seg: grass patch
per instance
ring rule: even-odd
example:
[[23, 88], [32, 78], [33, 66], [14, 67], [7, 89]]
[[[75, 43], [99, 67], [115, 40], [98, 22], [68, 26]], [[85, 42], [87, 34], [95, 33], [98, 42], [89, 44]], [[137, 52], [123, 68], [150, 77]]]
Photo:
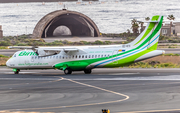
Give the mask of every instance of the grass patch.
[[6, 66], [6, 62], [10, 57], [2, 55], [0, 55], [0, 66]]
[[0, 49], [9, 49], [8, 46], [0, 46]]
[[180, 54], [168, 53], [170, 54], [165, 54], [161, 56], [180, 56]]
[[9, 56], [1, 55], [0, 53], [0, 58], [11, 58]]
[[[32, 39], [31, 35], [22, 35], [18, 36], [6, 36], [1, 39], [0, 40], [0, 49], [8, 49], [8, 46], [63, 46], [80, 45], [104, 45], [119, 44], [123, 44], [128, 43], [128, 41], [120, 42], [104, 41], [97, 40], [93, 42], [82, 41], [78, 42], [73, 42], [66, 40], [62, 40], [64, 41], [58, 40], [57, 42], [57, 40], [53, 42], [49, 42], [49, 43], [44, 41], [43, 39]], [[134, 38], [130, 38], [131, 41]]]

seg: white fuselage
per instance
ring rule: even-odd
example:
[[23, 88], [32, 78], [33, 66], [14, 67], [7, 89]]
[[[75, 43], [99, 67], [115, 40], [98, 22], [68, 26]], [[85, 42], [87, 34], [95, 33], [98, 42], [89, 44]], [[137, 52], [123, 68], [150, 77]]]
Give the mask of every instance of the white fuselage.
[[[54, 67], [52, 66], [58, 63], [70, 61], [81, 60], [92, 59], [105, 57], [109, 57], [112, 55], [117, 54], [121, 52], [125, 52], [125, 50], [127, 50], [132, 49], [128, 46], [122, 49], [122, 46], [118, 45], [109, 46], [109, 45], [107, 46], [79, 46], [75, 47], [77, 48], [81, 51], [76, 52], [72, 52], [66, 53], [63, 51], [55, 55], [47, 56], [40, 57], [40, 56], [35, 55], [33, 50], [25, 50], [19, 51], [14, 54], [11, 59], [10, 58], [6, 64], [8, 67], [22, 69], [50, 69]], [[71, 48], [73, 47], [68, 47]], [[49, 46], [48, 48], [50, 48]], [[92, 64], [91, 66], [93, 66]]]

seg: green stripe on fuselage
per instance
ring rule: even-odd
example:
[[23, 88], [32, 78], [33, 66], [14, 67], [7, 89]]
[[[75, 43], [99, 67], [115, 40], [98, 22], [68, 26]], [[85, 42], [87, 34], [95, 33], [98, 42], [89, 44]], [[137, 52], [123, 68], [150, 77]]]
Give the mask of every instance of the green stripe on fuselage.
[[[56, 68], [60, 69], [62, 65], [63, 66], [65, 64], [73, 65], [74, 69], [72, 70], [81, 70], [82, 68], [84, 69], [89, 65], [93, 63], [105, 60], [116, 57], [118, 57], [125, 54], [129, 53], [133, 51], [141, 48], [142, 47], [151, 40], [151, 38], [155, 36], [160, 29], [162, 25], [163, 17], [162, 17], [158, 25], [151, 35], [141, 44], [137, 47], [133, 49], [120, 53], [116, 55], [113, 55], [109, 57], [99, 58], [91, 59], [83, 60], [71, 61], [59, 63], [55, 65], [55, 69]], [[118, 64], [116, 64], [112, 63], [112, 62], [104, 66], [105, 67], [116, 67], [127, 64], [135, 62], [134, 61], [134, 60], [143, 55], [156, 49], [157, 48], [157, 44], [158, 42], [146, 50], [143, 51], [129, 57], [119, 60], [118, 59]], [[78, 63], [81, 62], [85, 62], [83, 63], [82, 64], [82, 65], [78, 67]], [[123, 62], [120, 62], [121, 61]]]
[[135, 60], [141, 56], [146, 54], [152, 51], [154, 51], [153, 47], [154, 49], [154, 46], [157, 46], [158, 42], [157, 43], [152, 46], [151, 46], [149, 50], [145, 50], [143, 51], [128, 57], [121, 59], [117, 61], [114, 62], [119, 62], [117, 64], [113, 62], [110, 63], [103, 66], [104, 68], [111, 67], [118, 67], [128, 65], [134, 63]]

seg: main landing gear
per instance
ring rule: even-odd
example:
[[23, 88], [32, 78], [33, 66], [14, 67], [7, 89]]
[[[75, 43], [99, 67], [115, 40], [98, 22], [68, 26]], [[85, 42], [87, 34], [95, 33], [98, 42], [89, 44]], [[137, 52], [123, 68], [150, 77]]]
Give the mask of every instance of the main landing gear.
[[[69, 75], [67, 74], [72, 74], [72, 69], [71, 68], [67, 68], [64, 70], [64, 74]], [[84, 72], [86, 74], [91, 74], [92, 70], [90, 69], [85, 69]]]
[[90, 69], [85, 69], [84, 72], [86, 74], [91, 74], [92, 70]]

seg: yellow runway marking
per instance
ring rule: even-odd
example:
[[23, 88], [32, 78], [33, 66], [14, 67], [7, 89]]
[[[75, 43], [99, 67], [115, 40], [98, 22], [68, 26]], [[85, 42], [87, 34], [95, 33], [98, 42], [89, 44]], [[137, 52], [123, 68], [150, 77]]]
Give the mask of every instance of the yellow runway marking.
[[97, 103], [83, 104], [77, 105], [63, 106], [50, 107], [42, 108], [32, 108], [22, 109], [18, 109], [22, 111], [23, 110], [37, 110], [48, 109], [63, 108], [78, 107], [88, 106], [95, 105], [99, 105], [103, 104], [114, 103], [124, 101], [129, 99], [129, 96], [124, 94], [112, 91], [98, 87], [91, 85], [75, 81], [70, 79], [65, 79], [67, 78], [60, 77], [61, 79], [59, 80], [67, 80], [78, 84], [94, 88], [107, 92], [121, 96], [124, 96], [126, 98], [119, 100], [104, 102]]
[[115, 112], [118, 113], [145, 113], [158, 112], [166, 112], [170, 111], [168, 112], [173, 111], [180, 111], [180, 109], [168, 109], [166, 110], [156, 110], [142, 111], [136, 111], [122, 112]]

